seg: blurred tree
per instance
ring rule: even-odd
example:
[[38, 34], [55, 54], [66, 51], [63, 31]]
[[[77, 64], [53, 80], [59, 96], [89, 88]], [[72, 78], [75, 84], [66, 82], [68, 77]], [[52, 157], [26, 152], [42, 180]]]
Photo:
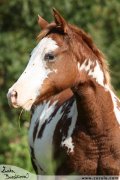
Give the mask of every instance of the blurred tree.
[[70, 23], [75, 24], [82, 28], [90, 34], [93, 38], [99, 48], [105, 53], [107, 58], [110, 65], [111, 72], [112, 78], [112, 82], [117, 91], [120, 89], [120, 59], [119, 61], [120, 53], [119, 49], [120, 47], [120, 43], [119, 39], [120, 35], [120, 0], [113, 0], [109, 1], [105, 0], [66, 0], [68, 1], [60, 0], [47, 0], [49, 1], [41, 0], [0, 0], [0, 109], [1, 113], [0, 118], [0, 140], [1, 144], [0, 153], [0, 164], [4, 163], [9, 164], [13, 164], [20, 167], [27, 169], [31, 171], [32, 169], [31, 165], [28, 151], [27, 138], [27, 133], [28, 125], [26, 121], [29, 117], [28, 113], [25, 113], [22, 117], [21, 125], [21, 129], [18, 128], [17, 118], [18, 118], [20, 111], [16, 110], [11, 110], [8, 105], [6, 94], [9, 87], [16, 81], [20, 74], [23, 70], [29, 56], [30, 52], [36, 44], [35, 38], [39, 31], [39, 27], [37, 25], [37, 15], [39, 14], [49, 21], [49, 22], [53, 20], [51, 12], [53, 6], [54, 7], [59, 10], [62, 14]]

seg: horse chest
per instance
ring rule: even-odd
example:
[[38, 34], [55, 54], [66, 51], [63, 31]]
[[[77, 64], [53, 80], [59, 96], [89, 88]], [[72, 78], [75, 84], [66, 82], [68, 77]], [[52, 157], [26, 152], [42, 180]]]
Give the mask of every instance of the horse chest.
[[[50, 102], [46, 103], [43, 104], [37, 107], [32, 117], [31, 124], [29, 130], [29, 144], [32, 149], [32, 153], [31, 154], [35, 164], [37, 167], [38, 173], [42, 174], [41, 169], [44, 171], [45, 174], [46, 172], [53, 173], [54, 171], [54, 162], [52, 157], [53, 153], [53, 140], [54, 132], [56, 128], [57, 124], [63, 116], [63, 114], [66, 112], [62, 110], [65, 109], [64, 105], [63, 105], [58, 108], [57, 105], [57, 101], [50, 105]], [[71, 127], [68, 128], [68, 135], [69, 137], [64, 138], [64, 140], [65, 141], [61, 142], [61, 146], [64, 145], [68, 146], [72, 149], [71, 136], [72, 133], [75, 126], [75, 122], [77, 121], [72, 121], [71, 123]], [[71, 115], [72, 116], [74, 109], [76, 109], [75, 103], [70, 107], [68, 117]], [[76, 120], [76, 118], [77, 117], [73, 116], [73, 120]], [[60, 131], [60, 129], [57, 130]]]

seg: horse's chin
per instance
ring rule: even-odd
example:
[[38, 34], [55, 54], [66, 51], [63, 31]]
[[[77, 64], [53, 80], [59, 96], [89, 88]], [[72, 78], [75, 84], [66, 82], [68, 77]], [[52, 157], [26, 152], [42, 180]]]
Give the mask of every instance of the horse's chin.
[[29, 103], [20, 107], [27, 111], [30, 111], [32, 107], [33, 103]]
[[21, 107], [17, 104], [16, 103], [12, 104], [9, 103], [10, 107], [17, 109]]

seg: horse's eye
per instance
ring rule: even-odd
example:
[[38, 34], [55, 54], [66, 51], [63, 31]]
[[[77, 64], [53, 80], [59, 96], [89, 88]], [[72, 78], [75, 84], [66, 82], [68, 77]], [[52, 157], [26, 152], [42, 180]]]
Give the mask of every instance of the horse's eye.
[[53, 61], [55, 57], [52, 53], [48, 53], [46, 54], [45, 55], [44, 60], [47, 61]]

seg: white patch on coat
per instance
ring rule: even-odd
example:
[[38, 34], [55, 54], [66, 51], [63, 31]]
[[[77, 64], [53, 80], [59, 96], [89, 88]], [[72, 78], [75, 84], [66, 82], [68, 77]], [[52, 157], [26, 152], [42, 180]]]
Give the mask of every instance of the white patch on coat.
[[40, 41], [31, 54], [31, 57], [28, 64], [26, 68], [20, 77], [17, 81], [9, 90], [8, 94], [10, 94], [13, 90], [17, 92], [18, 96], [17, 97], [17, 104], [27, 110], [30, 110], [31, 106], [34, 102], [36, 99], [39, 94], [40, 96], [40, 90], [41, 90], [45, 80], [48, 76], [50, 73], [54, 73], [58, 70], [54, 70], [53, 68], [52, 72], [48, 67], [47, 69], [46, 63], [44, 60], [44, 58], [45, 54], [53, 51], [58, 48], [58, 46], [55, 41], [50, 38], [45, 37]]
[[67, 152], [70, 153], [68, 152], [73, 152], [74, 150], [74, 144], [72, 140], [72, 135], [76, 124], [78, 112], [77, 111], [76, 101], [75, 101], [72, 106], [70, 110], [70, 113], [68, 114], [68, 118], [72, 118], [71, 123], [69, 127], [67, 137], [63, 137], [62, 139], [61, 146], [64, 147], [64, 146], [68, 148]]
[[106, 86], [106, 90], [109, 91], [111, 96], [114, 108], [113, 110], [117, 120], [120, 126], [120, 111], [117, 106], [117, 101], [116, 101], [117, 99], [119, 103], [120, 101], [114, 93], [110, 88], [109, 86]]
[[[119, 102], [120, 101], [116, 96], [113, 91], [112, 91], [108, 85], [109, 84], [105, 84], [104, 86], [104, 74], [101, 68], [100, 67], [99, 63], [98, 62], [98, 61], [93, 62], [90, 60], [87, 60], [87, 58], [81, 66], [79, 62], [78, 65], [78, 70], [80, 71], [85, 70], [88, 74], [90, 76], [94, 78], [98, 84], [105, 88], [106, 91], [109, 91], [111, 96], [114, 108], [113, 110], [117, 120], [120, 125], [120, 112], [118, 108], [117, 109], [117, 105], [116, 98]], [[91, 68], [90, 70], [90, 67], [93, 63], [93, 66], [95, 62], [96, 64], [95, 68], [94, 66], [94, 70], [93, 72]], [[88, 61], [88, 63], [86, 62]]]
[[[91, 60], [87, 60], [87, 58], [81, 66], [79, 66], [79, 69], [80, 71], [85, 70], [86, 72], [90, 69], [90, 65], [91, 66], [93, 62]], [[86, 64], [87, 62], [87, 66]]]
[[50, 115], [54, 112], [56, 104], [57, 104], [57, 101], [53, 101], [55, 102], [51, 105], [50, 106], [50, 102], [49, 100], [47, 104], [46, 104], [40, 117], [40, 121], [38, 122], [40, 122], [40, 126], [44, 123], [44, 119], [49, 119]]
[[34, 128], [36, 124], [39, 120], [42, 113], [45, 107], [46, 103], [46, 101], [43, 102], [43, 103], [36, 107], [35, 111], [32, 117], [29, 129], [29, 144], [32, 148], [33, 146], [33, 134]]
[[88, 74], [89, 75], [93, 77], [95, 79], [97, 80], [95, 81], [99, 82], [97, 83], [104, 87], [104, 75], [102, 69], [101, 69], [99, 64], [97, 60], [96, 62], [96, 65], [93, 72], [90, 70]]
[[[30, 128], [29, 131], [29, 144], [33, 147], [35, 156], [37, 162], [45, 172], [48, 172], [53, 173], [54, 169], [54, 165], [52, 157], [53, 149], [53, 137], [56, 126], [58, 122], [61, 118], [63, 113], [62, 114], [62, 109], [63, 107], [61, 106], [54, 117], [52, 119], [50, 122], [48, 122], [50, 117], [54, 111], [56, 106], [57, 101], [50, 105], [50, 102], [44, 103], [44, 104], [37, 107], [33, 115]], [[41, 138], [39, 138], [37, 137], [38, 133], [39, 132], [42, 125], [45, 121], [46, 119], [48, 123], [46, 125]], [[36, 121], [36, 118], [38, 122], [39, 120], [39, 125], [38, 129], [36, 133], [37, 134], [35, 139], [33, 143], [33, 133]], [[38, 165], [37, 166], [39, 169]]]
[[[97, 60], [92, 62], [89, 58], [89, 60], [86, 59], [81, 66], [79, 62], [78, 65], [78, 70], [81, 71], [83, 70], [87, 72], [88, 75], [95, 79], [97, 83], [104, 87], [104, 75], [102, 69], [101, 69], [99, 64]], [[91, 65], [93, 65], [96, 64], [94, 68], [94, 71], [91, 69], [90, 68]]]
[[[113, 102], [114, 106], [114, 110], [116, 118], [120, 126], [120, 111], [117, 106], [117, 103], [116, 98], [120, 103], [120, 101], [114, 94], [113, 92], [114, 97], [113, 95], [114, 99]], [[112, 95], [111, 94], [111, 96], [112, 96]]]

